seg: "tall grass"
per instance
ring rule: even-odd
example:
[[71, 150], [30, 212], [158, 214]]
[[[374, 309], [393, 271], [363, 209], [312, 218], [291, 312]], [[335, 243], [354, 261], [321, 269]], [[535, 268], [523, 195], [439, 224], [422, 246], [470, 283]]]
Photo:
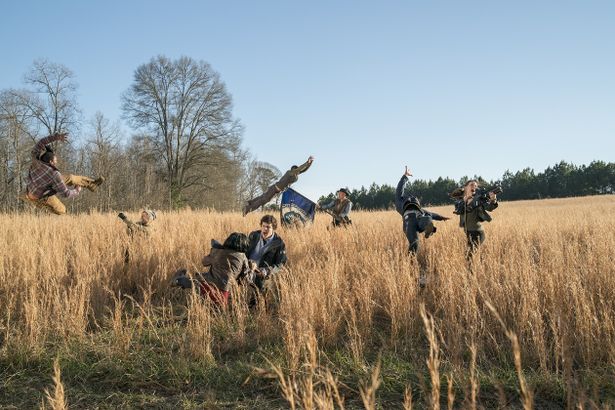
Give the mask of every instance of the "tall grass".
[[[199, 261], [208, 250], [211, 237], [222, 241], [230, 232], [257, 230], [260, 215], [189, 211], [159, 214], [149, 238], [129, 241], [122, 223], [111, 213], [60, 217], [34, 214], [0, 216], [0, 356], [33, 358], [70, 344], [87, 344], [98, 334], [110, 333], [109, 352], [119, 358], [144, 348], [144, 335], [186, 360], [213, 363], [257, 352], [270, 360], [271, 367], [261, 374], [279, 382], [279, 391], [290, 407], [343, 408], [346, 396], [368, 407], [376, 406], [378, 389], [397, 390], [379, 382], [391, 375], [374, 364], [378, 355], [392, 356], [430, 377], [429, 388], [416, 381], [400, 380], [398, 392], [399, 407], [417, 405], [417, 397], [429, 407], [461, 405], [476, 409], [481, 380], [498, 378], [491, 370], [506, 369], [517, 375], [515, 403], [528, 409], [537, 398], [529, 375], [563, 380], [567, 406], [583, 405], [588, 396], [598, 403], [604, 398], [594, 397], [586, 375], [597, 373], [612, 391], [615, 362], [615, 200], [614, 196], [504, 203], [493, 213], [494, 221], [486, 225], [487, 241], [474, 258], [471, 271], [465, 259], [465, 238], [455, 219], [437, 223], [438, 232], [427, 241], [421, 238], [421, 251], [416, 259], [409, 257], [399, 215], [393, 212], [354, 212], [352, 229], [328, 230], [328, 217], [319, 215], [314, 226], [300, 230], [279, 230], [287, 245], [289, 264], [278, 276], [278, 293], [269, 304], [250, 312], [242, 302], [247, 296], [235, 288], [232, 308], [216, 313], [194, 293], [182, 293], [168, 286], [173, 272], [180, 267], [200, 271]], [[340, 380], [338, 365], [353, 369], [357, 377]], [[422, 290], [417, 283], [420, 272], [427, 276], [427, 286]], [[433, 210], [452, 217], [452, 206]], [[125, 248], [130, 249], [130, 263], [124, 263]], [[337, 353], [349, 361], [329, 357]], [[502, 375], [503, 386], [510, 374]]]

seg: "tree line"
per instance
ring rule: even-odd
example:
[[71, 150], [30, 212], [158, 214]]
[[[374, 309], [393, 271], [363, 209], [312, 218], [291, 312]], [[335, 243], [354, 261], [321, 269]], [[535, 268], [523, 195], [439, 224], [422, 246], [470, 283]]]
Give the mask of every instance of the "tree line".
[[[405, 188], [421, 199], [422, 203], [428, 205], [440, 205], [452, 203], [449, 195], [454, 189], [461, 186], [470, 179], [477, 179], [482, 186], [489, 187], [497, 184], [501, 185], [504, 191], [498, 196], [505, 200], [518, 200], [567, 197], [615, 193], [615, 162], [594, 161], [587, 165], [579, 166], [562, 161], [557, 164], [550, 166], [542, 172], [537, 173], [529, 167], [514, 173], [507, 170], [499, 181], [487, 181], [478, 175], [471, 178], [466, 176], [457, 181], [450, 178], [440, 178], [433, 180], [411, 179]], [[396, 186], [384, 184], [380, 185], [374, 183], [369, 188], [351, 189], [351, 198], [355, 209], [373, 210], [390, 209], [394, 207], [394, 202]], [[320, 199], [327, 202], [335, 197], [334, 192]]]
[[158, 56], [136, 68], [131, 85], [121, 96], [122, 115], [131, 128], [127, 139], [118, 122], [113, 122], [101, 112], [84, 121], [77, 98], [78, 84], [74, 73], [64, 65], [46, 60], [37, 60], [25, 74], [23, 82], [19, 87], [0, 90], [0, 211], [17, 211], [24, 207], [17, 196], [24, 191], [30, 160], [30, 151], [39, 138], [59, 132], [69, 132], [70, 143], [55, 146], [62, 172], [91, 176], [104, 176], [106, 181], [95, 194], [88, 193], [66, 203], [72, 212], [95, 209], [101, 211], [124, 209], [136, 209], [146, 206], [158, 209], [173, 209], [186, 206], [199, 208], [210, 207], [220, 210], [237, 209], [247, 198], [258, 194], [280, 176], [280, 172], [274, 165], [258, 161], [242, 144], [243, 126], [232, 114], [232, 99], [219, 75], [208, 63], [187, 57], [172, 60], [164, 56]]
[[[54, 146], [60, 160], [60, 168], [63, 172], [96, 177], [103, 175], [107, 180], [95, 194], [88, 193], [66, 203], [71, 212], [87, 211], [134, 210], [145, 206], [160, 209], [174, 209], [188, 206], [196, 208], [210, 207], [219, 210], [240, 209], [245, 201], [261, 193], [282, 175], [273, 164], [259, 161], [242, 145], [243, 125], [232, 114], [232, 98], [220, 76], [208, 63], [183, 56], [174, 60], [158, 55], [135, 69], [131, 86], [121, 95], [122, 116], [130, 127], [128, 138], [117, 122], [113, 122], [100, 111], [84, 121], [78, 101], [78, 85], [75, 74], [65, 65], [38, 59], [24, 75], [23, 83], [18, 87], [0, 90], [0, 212], [17, 211], [26, 206], [17, 198], [24, 190], [30, 162], [30, 151], [39, 138], [58, 132], [69, 132], [71, 143]], [[513, 173], [507, 170], [500, 181], [486, 181], [476, 176], [485, 186], [500, 182], [504, 189], [503, 198], [509, 200], [546, 198], [613, 193], [615, 185], [615, 164], [595, 161], [588, 165], [577, 166], [563, 161], [539, 173], [529, 168]], [[449, 204], [448, 193], [469, 179], [465, 177], [458, 181], [441, 177], [434, 181], [417, 179], [410, 182], [408, 188], [426, 204]], [[351, 197], [358, 209], [385, 209], [393, 207], [395, 186], [372, 184], [369, 188], [353, 189]], [[331, 199], [335, 194], [320, 199]]]

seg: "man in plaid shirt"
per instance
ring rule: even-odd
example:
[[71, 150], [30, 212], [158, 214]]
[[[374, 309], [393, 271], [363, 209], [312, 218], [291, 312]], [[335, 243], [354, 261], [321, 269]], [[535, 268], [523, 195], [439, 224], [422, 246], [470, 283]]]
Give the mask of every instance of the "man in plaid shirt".
[[83, 186], [93, 192], [104, 181], [103, 177], [93, 179], [88, 177], [72, 175], [67, 175], [63, 176], [56, 167], [57, 163], [57, 158], [53, 151], [47, 144], [57, 141], [65, 142], [67, 138], [67, 133], [57, 133], [44, 138], [38, 141], [31, 152], [32, 158], [32, 162], [27, 179], [27, 185], [26, 192], [23, 199], [37, 206], [48, 210], [56, 214], [61, 215], [66, 213], [66, 208], [62, 202], [58, 199], [57, 195], [67, 198], [72, 198], [77, 196]]

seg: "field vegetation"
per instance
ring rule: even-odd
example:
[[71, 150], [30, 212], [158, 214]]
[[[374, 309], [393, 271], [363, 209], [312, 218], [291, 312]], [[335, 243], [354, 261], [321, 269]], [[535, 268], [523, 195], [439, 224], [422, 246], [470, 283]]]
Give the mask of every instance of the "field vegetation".
[[[212, 238], [223, 240], [230, 232], [256, 230], [261, 215], [186, 210], [159, 214], [150, 237], [129, 242], [124, 226], [113, 213], [82, 214], [62, 217], [34, 214], [0, 214], [0, 408], [400, 408], [614, 408], [615, 400], [615, 196], [502, 203], [486, 228], [487, 240], [469, 268], [464, 234], [455, 220], [437, 223], [438, 233], [424, 242], [417, 259], [409, 258], [399, 215], [393, 212], [355, 212], [351, 229], [328, 230], [329, 217], [320, 213], [313, 227], [278, 231], [287, 244], [289, 263], [277, 278], [278, 292], [264, 305], [249, 311], [244, 287], [234, 288], [232, 308], [217, 312], [198, 295], [168, 286], [174, 271], [183, 266], [196, 273]], [[452, 217], [452, 206], [433, 209]], [[423, 289], [418, 280], [421, 271], [428, 278]], [[123, 259], [127, 247], [130, 253], [129, 264]]]

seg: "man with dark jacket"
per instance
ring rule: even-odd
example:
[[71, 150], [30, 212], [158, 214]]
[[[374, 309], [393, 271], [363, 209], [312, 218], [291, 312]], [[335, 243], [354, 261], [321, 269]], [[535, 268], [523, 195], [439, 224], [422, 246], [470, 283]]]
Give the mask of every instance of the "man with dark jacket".
[[436, 230], [432, 220], [445, 221], [451, 219], [433, 212], [429, 212], [421, 207], [420, 202], [417, 197], [409, 193], [404, 192], [405, 185], [409, 178], [412, 174], [406, 166], [404, 176], [403, 174], [397, 186], [395, 200], [396, 210], [403, 216], [403, 229], [409, 244], [409, 252], [415, 254], [419, 248], [419, 233], [424, 232], [425, 238], [429, 238]]
[[287, 261], [285, 244], [281, 237], [275, 231], [277, 228], [277, 221], [275, 217], [271, 215], [266, 215], [261, 218], [260, 225], [260, 230], [254, 231], [249, 234], [249, 241], [250, 243], [247, 254], [248, 258], [255, 263], [258, 268], [254, 279], [254, 283], [259, 289], [263, 293], [270, 289], [273, 275], [277, 273]]

